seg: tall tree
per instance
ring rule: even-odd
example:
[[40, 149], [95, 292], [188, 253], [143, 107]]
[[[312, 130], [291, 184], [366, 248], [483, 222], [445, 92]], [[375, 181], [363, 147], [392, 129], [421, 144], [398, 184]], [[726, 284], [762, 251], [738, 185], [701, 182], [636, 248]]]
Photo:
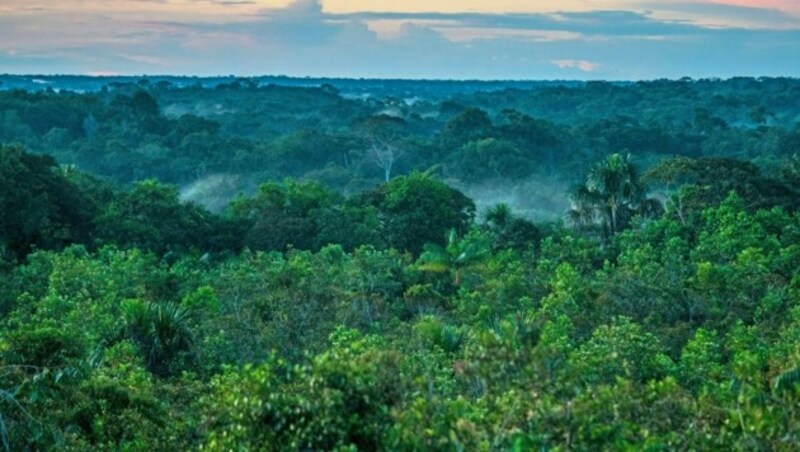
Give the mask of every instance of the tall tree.
[[638, 172], [629, 155], [612, 154], [594, 166], [587, 176], [584, 183], [574, 188], [570, 196], [573, 207], [567, 212], [567, 220], [575, 226], [580, 227], [592, 224], [600, 224], [604, 240], [627, 227], [634, 216], [639, 215], [647, 217], [657, 216], [664, 210], [659, 200], [647, 197], [647, 186], [640, 180]]
[[51, 157], [29, 154], [20, 146], [0, 146], [0, 246], [4, 245], [12, 253], [21, 258], [35, 248], [46, 249], [61, 248], [71, 243], [87, 241], [92, 229], [91, 221], [94, 205], [66, 176]]
[[382, 232], [388, 245], [400, 250], [420, 253], [427, 242], [445, 245], [446, 232], [454, 228], [459, 235], [466, 233], [475, 215], [475, 207], [473, 202], [461, 192], [434, 178], [428, 174], [415, 172], [407, 176], [396, 177], [387, 183], [361, 195], [360, 204], [374, 206], [377, 210]]
[[401, 118], [384, 114], [380, 114], [369, 118], [358, 125], [357, 129], [366, 149], [366, 158], [370, 160], [384, 172], [384, 178], [386, 182], [390, 180], [396, 165], [406, 152], [406, 147], [404, 135], [408, 134], [406, 121]]

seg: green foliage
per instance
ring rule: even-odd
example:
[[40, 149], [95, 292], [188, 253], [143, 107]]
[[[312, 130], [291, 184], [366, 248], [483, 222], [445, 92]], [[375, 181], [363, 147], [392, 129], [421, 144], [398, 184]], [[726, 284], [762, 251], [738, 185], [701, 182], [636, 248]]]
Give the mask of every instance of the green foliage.
[[775, 380], [774, 387], [776, 391], [790, 390], [795, 389], [798, 383], [800, 383], [800, 367], [795, 367], [784, 372], [779, 375]]
[[455, 353], [461, 346], [464, 339], [464, 334], [456, 327], [443, 323], [439, 318], [432, 316], [425, 316], [413, 326], [414, 333], [422, 338], [426, 341], [447, 353]]
[[280, 360], [273, 359], [260, 366], [222, 375], [212, 382], [213, 396], [206, 402], [213, 417], [208, 419], [210, 427], [205, 447], [214, 450], [243, 447], [249, 448], [338, 449], [361, 448], [374, 449], [381, 444], [382, 432], [389, 427], [389, 408], [398, 396], [399, 385], [397, 369], [399, 356], [378, 351], [368, 338], [355, 337], [349, 340], [342, 340], [341, 331], [333, 338], [334, 346], [330, 351], [315, 357], [309, 365], [292, 366]]
[[[0, 92], [0, 139], [23, 140], [32, 151], [57, 154], [64, 161], [132, 185], [120, 186], [13, 146], [0, 147], [0, 445], [6, 450], [791, 450], [800, 442], [800, 370], [800, 216], [796, 209], [794, 160], [785, 160], [796, 137], [797, 106], [785, 100], [797, 81], [737, 79], [726, 81], [662, 81], [631, 84], [602, 82], [458, 95], [458, 102], [392, 98], [346, 99], [333, 86], [293, 89], [234, 79], [212, 88], [163, 84], [115, 85], [95, 94]], [[643, 181], [628, 157], [613, 153], [592, 168], [574, 202], [588, 222], [583, 235], [558, 223], [531, 223], [508, 204], [495, 204], [475, 224], [476, 203], [447, 183], [480, 193], [470, 183], [581, 173], [588, 163], [618, 150], [631, 150], [647, 164], [663, 154], [687, 156], [658, 163], [646, 180], [664, 185], [667, 214], [654, 219]], [[203, 184], [210, 177], [234, 178], [242, 192], [220, 215], [183, 200], [190, 191], [158, 180]], [[374, 161], [396, 151], [394, 164], [381, 166]]]
[[203, 209], [190, 204], [181, 204], [178, 191], [175, 187], [165, 185], [153, 180], [146, 180], [136, 184], [131, 191], [122, 194], [112, 201], [97, 219], [99, 240], [106, 243], [115, 243], [121, 246], [155, 251], [159, 253], [187, 250], [195, 247], [207, 250], [214, 247], [215, 220]]
[[281, 183], [268, 183], [260, 186], [258, 194], [250, 198], [238, 198], [229, 208], [233, 222], [244, 226], [245, 232], [243, 244], [251, 249], [285, 251], [290, 248], [308, 250], [318, 250], [329, 244], [340, 244], [349, 250], [362, 245], [378, 245], [382, 243], [377, 214], [374, 208], [347, 202], [341, 195], [315, 182], [298, 182], [288, 179]]
[[483, 138], [488, 135], [492, 126], [491, 120], [485, 111], [475, 108], [468, 108], [447, 122], [442, 132], [442, 138], [447, 146], [456, 147], [463, 145], [474, 140]]
[[382, 224], [382, 233], [389, 246], [418, 254], [426, 243], [443, 244], [443, 239], [449, 230], [453, 229], [459, 234], [465, 234], [475, 214], [475, 204], [459, 191], [454, 189], [426, 174], [414, 173], [410, 175], [395, 178], [374, 190], [363, 195], [364, 203], [375, 207]]
[[566, 378], [573, 378], [584, 384], [593, 385], [613, 382], [615, 378], [644, 382], [657, 379], [668, 375], [673, 365], [668, 357], [663, 354], [663, 350], [656, 337], [642, 331], [640, 326], [624, 318], [617, 318], [612, 324], [599, 326], [593, 333], [592, 337], [571, 355]]
[[[123, 313], [126, 322], [124, 334], [132, 340], [139, 348], [148, 369], [155, 374], [161, 376], [170, 375], [175, 367], [174, 361], [190, 356], [194, 340], [193, 334], [189, 324], [191, 313], [188, 309], [172, 303], [144, 303], [136, 301], [132, 301], [123, 306]], [[187, 367], [185, 363], [182, 367]]]
[[91, 219], [93, 207], [85, 195], [63, 175], [52, 158], [27, 154], [21, 147], [0, 145], [0, 231], [0, 245], [20, 259], [36, 248], [60, 248], [70, 243], [85, 240], [92, 235]]
[[648, 170], [644, 179], [676, 188], [677, 192], [667, 205], [671, 213], [680, 217], [687, 221], [704, 208], [715, 206], [721, 202], [733, 191], [743, 199], [748, 209], [768, 208], [774, 206], [780, 206], [793, 209], [797, 208], [797, 195], [792, 187], [773, 177], [763, 175], [761, 169], [753, 163], [732, 158], [714, 157], [696, 158], [682, 157], [664, 160]]
[[519, 180], [530, 175], [533, 171], [532, 162], [524, 153], [512, 143], [494, 138], [486, 138], [476, 141], [467, 142], [453, 157], [455, 167], [454, 172], [460, 179], [466, 182], [479, 182], [487, 179], [500, 180]]
[[452, 274], [452, 284], [456, 289], [462, 285], [463, 272], [478, 265], [487, 258], [490, 252], [488, 237], [476, 230], [472, 231], [462, 239], [457, 238], [456, 229], [451, 229], [448, 235], [446, 247], [434, 244], [427, 244], [423, 247], [424, 251], [418, 259], [419, 269], [423, 271], [438, 274]]
[[521, 252], [528, 251], [535, 247], [538, 247], [541, 237], [541, 233], [538, 227], [530, 221], [523, 218], [515, 217], [510, 206], [504, 203], [500, 203], [487, 209], [483, 213], [485, 223], [483, 228], [493, 235], [494, 239], [493, 248], [497, 249], [512, 248]]
[[688, 388], [696, 388], [702, 384], [716, 384], [724, 377], [719, 339], [712, 331], [701, 328], [696, 331], [694, 336], [686, 345], [681, 354], [679, 371], [683, 376], [682, 380]]
[[572, 207], [567, 213], [567, 221], [577, 227], [583, 227], [598, 223], [601, 227], [603, 239], [607, 239], [611, 235], [618, 233], [629, 225], [635, 215], [650, 218], [658, 216], [664, 209], [658, 200], [646, 197], [647, 187], [640, 181], [637, 169], [632, 163], [630, 154], [623, 156], [619, 154], [612, 154], [594, 166], [586, 178], [585, 184], [577, 186], [571, 194]]

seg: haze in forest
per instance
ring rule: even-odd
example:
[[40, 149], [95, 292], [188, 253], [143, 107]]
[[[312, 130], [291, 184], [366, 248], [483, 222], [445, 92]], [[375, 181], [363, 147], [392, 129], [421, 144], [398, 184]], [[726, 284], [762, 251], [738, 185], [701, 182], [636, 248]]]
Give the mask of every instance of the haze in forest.
[[800, 0], [559, 0], [0, 0], [0, 451], [455, 450], [797, 450], [800, 443], [800, 9]]

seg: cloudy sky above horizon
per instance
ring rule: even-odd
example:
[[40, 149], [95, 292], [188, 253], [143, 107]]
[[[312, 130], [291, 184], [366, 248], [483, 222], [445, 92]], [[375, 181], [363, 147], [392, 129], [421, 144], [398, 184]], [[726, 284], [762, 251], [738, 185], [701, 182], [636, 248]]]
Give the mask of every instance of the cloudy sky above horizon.
[[477, 79], [649, 79], [667, 77], [800, 76], [800, 0], [682, 0], [660, 1], [573, 0], [547, 1], [513, 0], [111, 0], [1, 0], [0, 5], [0, 73], [243, 75], [282, 74], [298, 76]]

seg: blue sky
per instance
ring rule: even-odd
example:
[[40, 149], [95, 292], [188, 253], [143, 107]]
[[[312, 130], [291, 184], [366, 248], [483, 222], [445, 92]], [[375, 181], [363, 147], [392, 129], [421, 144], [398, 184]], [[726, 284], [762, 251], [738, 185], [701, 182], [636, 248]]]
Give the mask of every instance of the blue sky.
[[252, 75], [271, 74], [356, 77], [488, 79], [647, 79], [667, 77], [800, 76], [800, 0], [684, 0], [662, 1], [564, 0], [560, 1], [378, 0], [124, 0], [3, 0], [0, 4], [0, 73]]

